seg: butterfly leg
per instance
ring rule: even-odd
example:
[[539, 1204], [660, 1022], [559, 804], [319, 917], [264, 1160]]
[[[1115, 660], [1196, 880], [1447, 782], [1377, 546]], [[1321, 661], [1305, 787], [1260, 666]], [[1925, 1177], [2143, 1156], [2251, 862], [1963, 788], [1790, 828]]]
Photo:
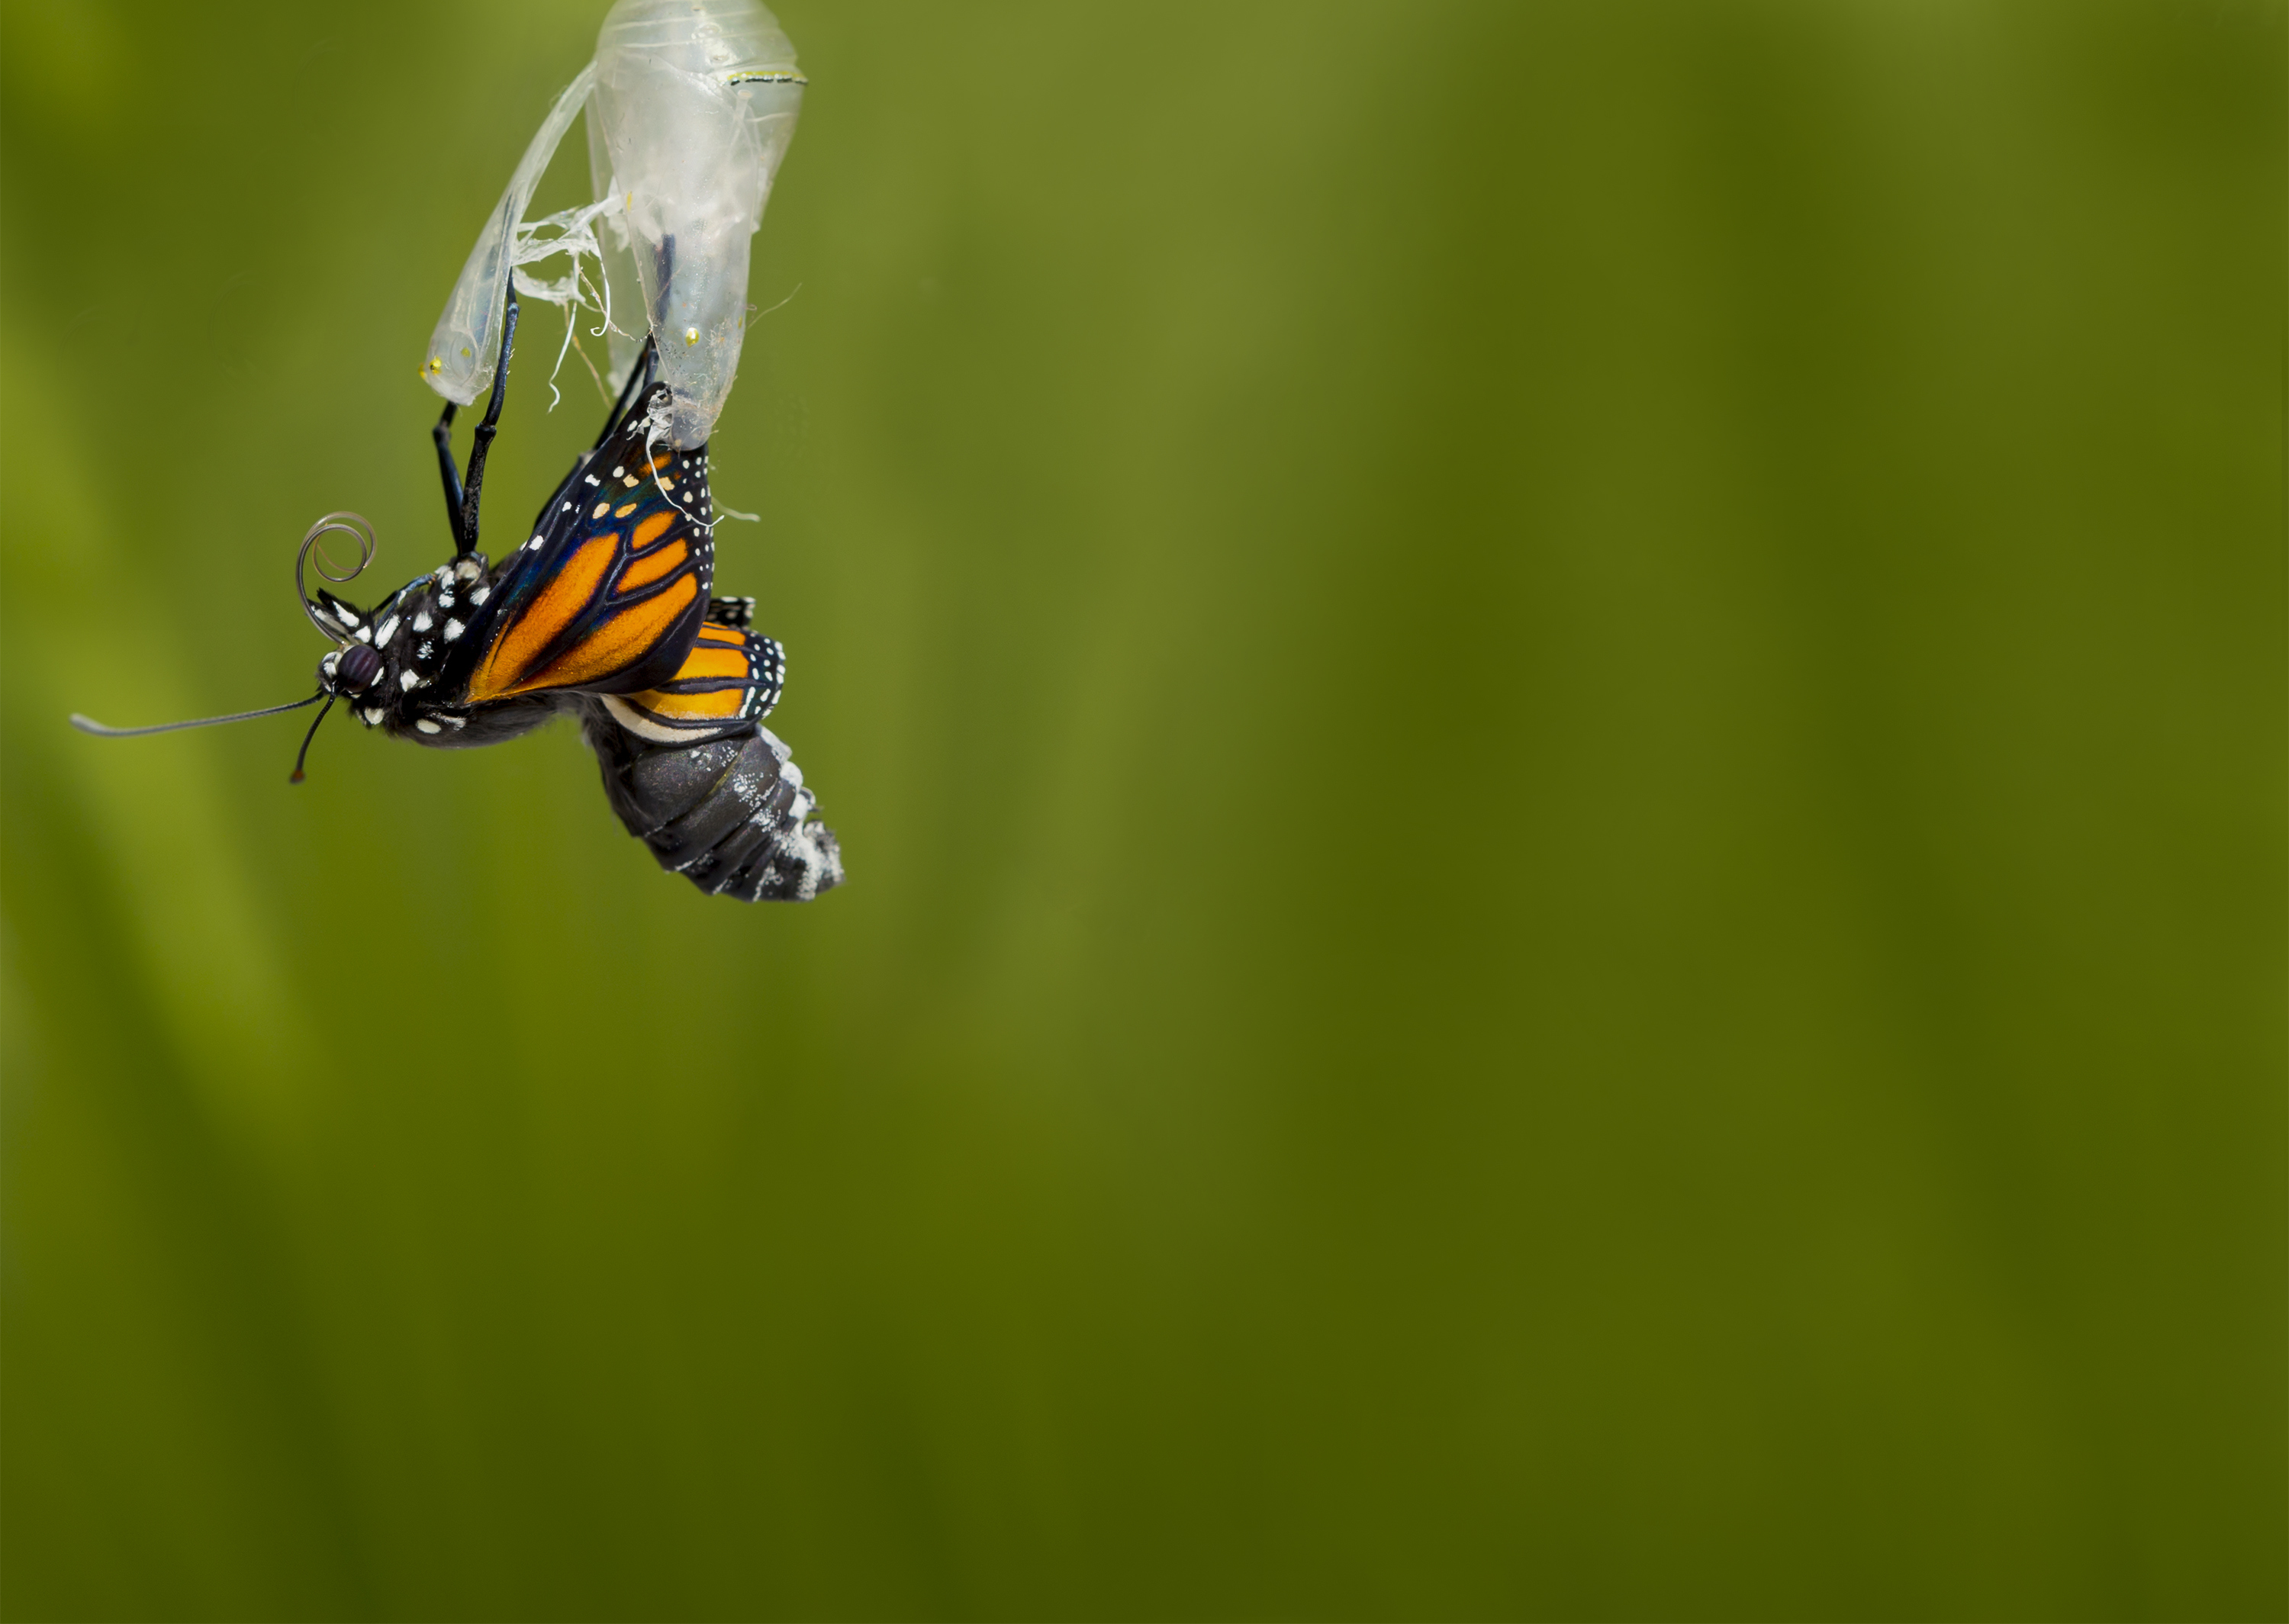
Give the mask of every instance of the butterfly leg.
[[519, 306], [512, 276], [506, 296], [502, 341], [487, 413], [475, 432], [458, 525], [458, 557], [475, 553], [478, 540], [480, 504], [484, 467], [505, 401], [506, 381], [519, 315]]
[[448, 401], [439, 420], [433, 429], [433, 436], [438, 457], [444, 497], [448, 513], [449, 532], [459, 545], [461, 513], [464, 497], [461, 478], [451, 450], [451, 428], [458, 409], [456, 402]]

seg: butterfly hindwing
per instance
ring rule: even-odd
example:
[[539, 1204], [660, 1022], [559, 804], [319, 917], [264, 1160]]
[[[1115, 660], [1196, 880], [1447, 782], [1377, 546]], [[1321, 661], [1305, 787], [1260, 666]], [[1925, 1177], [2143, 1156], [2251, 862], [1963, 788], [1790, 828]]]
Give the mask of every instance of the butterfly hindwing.
[[785, 654], [775, 640], [742, 627], [712, 620], [703, 625], [680, 668], [670, 677], [649, 689], [601, 696], [607, 711], [625, 729], [650, 744], [681, 745], [746, 731], [770, 712], [785, 683]]
[[497, 570], [440, 685], [470, 707], [547, 691], [620, 692], [644, 689], [674, 676], [690, 651], [706, 611], [714, 561], [705, 448], [681, 451], [657, 438], [670, 396], [665, 385], [656, 386], [611, 436], [560, 488], [527, 544]]

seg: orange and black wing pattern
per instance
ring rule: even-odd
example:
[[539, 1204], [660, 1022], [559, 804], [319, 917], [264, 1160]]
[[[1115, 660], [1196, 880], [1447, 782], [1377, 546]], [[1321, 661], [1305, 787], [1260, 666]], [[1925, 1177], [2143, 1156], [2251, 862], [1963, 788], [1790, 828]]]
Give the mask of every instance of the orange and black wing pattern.
[[692, 649], [707, 607], [713, 565], [712, 513], [705, 448], [684, 451], [648, 437], [648, 423], [664, 421], [668, 390], [657, 385], [611, 437], [559, 489], [529, 542], [495, 570], [483, 603], [440, 679], [444, 702], [474, 707], [546, 692], [626, 692], [647, 689], [674, 676]]
[[607, 710], [624, 729], [654, 744], [683, 745], [746, 731], [770, 712], [783, 687], [786, 669], [783, 651], [776, 641], [748, 630], [712, 621], [703, 625], [683, 662], [672, 677], [648, 689], [600, 696]]

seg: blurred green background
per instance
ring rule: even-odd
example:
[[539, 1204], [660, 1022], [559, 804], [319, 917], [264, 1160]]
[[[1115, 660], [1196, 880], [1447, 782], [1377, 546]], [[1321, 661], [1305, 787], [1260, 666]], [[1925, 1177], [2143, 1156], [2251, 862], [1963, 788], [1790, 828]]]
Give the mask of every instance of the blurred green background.
[[[369, 599], [447, 554], [416, 362], [449, 283], [549, 98], [588, 56], [602, 1], [352, 7], [11, 3], [0, 15], [0, 520], [4, 520], [4, 1612], [27, 1618], [2280, 1618], [2289, 1607], [2285, 1415], [2284, 6], [2253, 0], [1697, 0], [1664, 4], [780, 5], [814, 84], [757, 251], [759, 325], [715, 446], [719, 497], [766, 520], [724, 531], [718, 589], [756, 593], [793, 670], [776, 720], [843, 840], [851, 883], [812, 908], [741, 909], [662, 875], [611, 816], [570, 728], [479, 753], [419, 752], [330, 721], [301, 790], [284, 784], [300, 719], [123, 744], [68, 732], [68, 710], [132, 723], [293, 698], [322, 649], [292, 603], [291, 547], [315, 514], [361, 508], [384, 537]], [[532, 511], [601, 415], [577, 363], [546, 416], [547, 312], [534, 317], [488, 490], [494, 542]]]

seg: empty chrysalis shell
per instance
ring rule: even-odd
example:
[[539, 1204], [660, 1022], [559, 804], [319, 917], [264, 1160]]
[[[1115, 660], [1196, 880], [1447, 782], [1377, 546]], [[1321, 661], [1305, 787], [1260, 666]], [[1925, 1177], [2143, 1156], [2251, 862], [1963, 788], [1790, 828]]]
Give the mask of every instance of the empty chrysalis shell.
[[588, 95], [595, 76], [594, 63], [585, 68], [561, 95], [535, 135], [471, 252], [441, 314], [421, 370], [421, 376], [439, 394], [467, 406], [492, 382], [503, 311], [519, 228], [533, 192], [563, 135]]
[[[624, 208], [601, 232], [615, 305], [643, 309], [660, 346], [661, 376], [675, 391], [674, 440], [686, 447], [706, 442], [735, 378], [746, 324], [751, 237], [760, 224], [773, 179], [794, 132], [804, 85], [793, 47], [770, 12], [754, 0], [618, 0], [600, 31], [589, 110], [589, 152], [596, 196], [617, 195]], [[623, 373], [639, 347], [635, 338], [613, 336], [614, 373]]]
[[614, 203], [595, 222], [613, 317], [610, 338], [613, 382], [621, 380], [641, 348], [638, 310], [660, 346], [661, 377], [674, 391], [674, 441], [692, 447], [707, 440], [735, 379], [745, 330], [750, 245], [796, 122], [803, 85], [794, 49], [770, 12], [756, 0], [618, 0], [601, 28], [596, 57], [553, 107], [470, 258], [434, 337], [423, 374], [440, 394], [467, 404], [490, 386], [499, 314], [530, 191], [585, 97], [591, 172], [597, 200]]

